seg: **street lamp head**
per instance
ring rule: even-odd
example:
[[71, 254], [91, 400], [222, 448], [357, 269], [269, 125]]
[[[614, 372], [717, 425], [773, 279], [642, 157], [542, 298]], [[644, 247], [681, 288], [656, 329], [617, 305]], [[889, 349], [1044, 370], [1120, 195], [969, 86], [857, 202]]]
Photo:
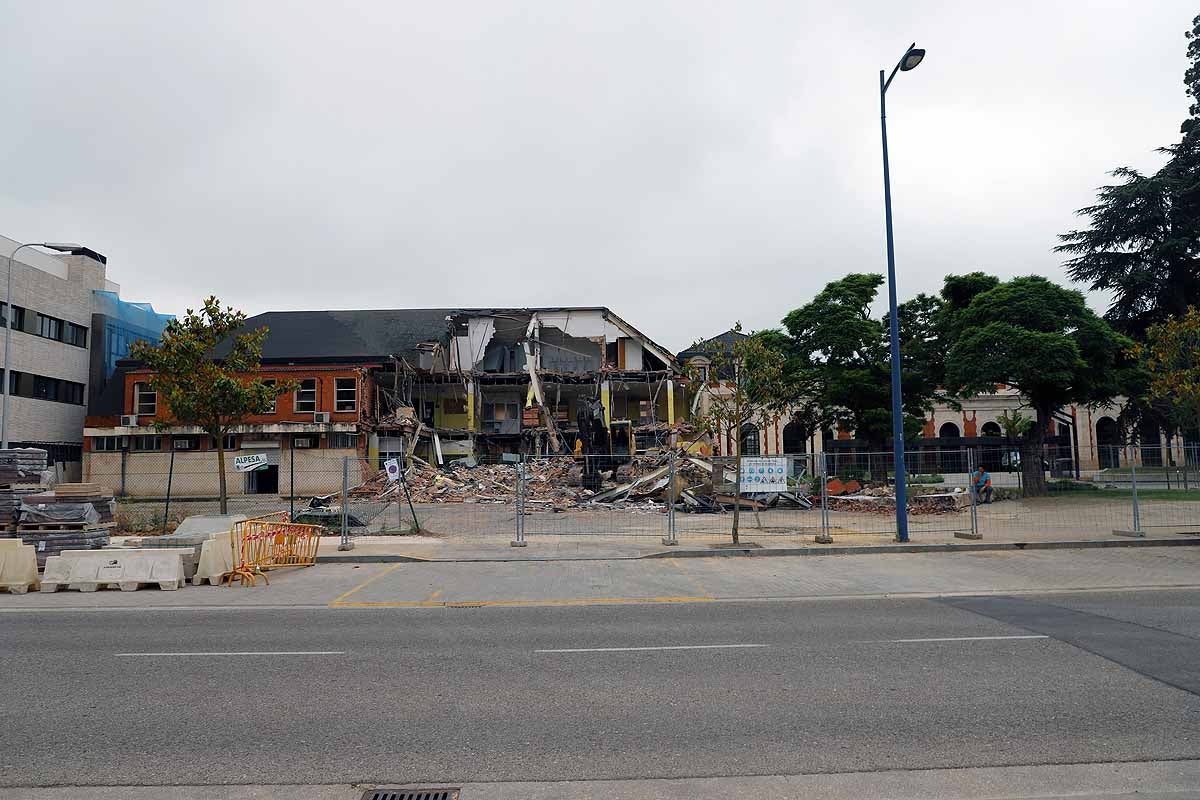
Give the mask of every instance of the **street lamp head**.
[[902, 58], [900, 66], [900, 71], [910, 71], [919, 65], [925, 56], [925, 50], [920, 48], [911, 47]]
[[69, 252], [84, 249], [84, 245], [73, 243], [51, 242], [46, 242], [35, 245], [60, 252]]

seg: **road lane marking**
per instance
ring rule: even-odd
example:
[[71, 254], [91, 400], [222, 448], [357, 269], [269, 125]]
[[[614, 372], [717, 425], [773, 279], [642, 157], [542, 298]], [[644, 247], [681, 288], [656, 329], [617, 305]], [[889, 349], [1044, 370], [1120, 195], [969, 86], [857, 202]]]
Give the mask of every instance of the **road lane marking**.
[[665, 651], [690, 650], [722, 649], [763, 648], [771, 647], [766, 644], [713, 644], [707, 645], [655, 646], [591, 648], [540, 649], [533, 652], [538, 653], [593, 653], [616, 652]]
[[405, 562], [400, 562], [383, 570], [368, 578], [354, 587], [340, 595], [331, 602], [330, 605], [337, 604], [364, 588], [376, 580], [389, 574], [402, 566], [404, 566]]
[[607, 598], [579, 598], [516, 600], [464, 600], [458, 601], [438, 600], [380, 602], [347, 602], [333, 601], [327, 605], [331, 608], [460, 608], [495, 607], [612, 605], [631, 604], [647, 604], [716, 602], [718, 598], [699, 596], [677, 597]]
[[987, 636], [948, 637], [877, 640], [859, 641], [854, 643], [924, 643], [947, 642], [988, 641], [1014, 640], [1047, 639], [1051, 637], [1044, 635], [995, 635]]
[[346, 651], [253, 651], [201, 652], [156, 652], [134, 653], [115, 653], [114, 657], [197, 657], [220, 656], [311, 656], [344, 655]]

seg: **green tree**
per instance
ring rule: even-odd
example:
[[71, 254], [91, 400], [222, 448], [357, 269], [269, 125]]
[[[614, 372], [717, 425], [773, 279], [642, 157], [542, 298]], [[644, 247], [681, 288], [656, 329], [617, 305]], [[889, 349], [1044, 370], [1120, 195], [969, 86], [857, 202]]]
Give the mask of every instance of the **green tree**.
[[168, 322], [158, 345], [137, 341], [130, 349], [130, 356], [141, 361], [154, 372], [150, 382], [160, 398], [160, 410], [156, 424], [160, 429], [173, 425], [198, 426], [215, 440], [217, 448], [221, 514], [227, 513], [224, 437], [248, 416], [267, 412], [278, 396], [296, 390], [293, 383], [268, 384], [256, 375], [261, 361], [262, 345], [268, 333], [266, 326], [243, 333], [246, 314], [229, 307], [223, 309], [216, 297], [209, 297], [198, 314], [189, 308], [183, 318]]
[[1190, 64], [1185, 74], [1186, 93], [1193, 98], [1189, 118], [1182, 124], [1182, 141], [1157, 151], [1168, 157], [1165, 165], [1151, 175], [1121, 166], [1111, 173], [1120, 182], [1098, 188], [1097, 203], [1078, 210], [1079, 215], [1090, 219], [1090, 227], [1062, 234], [1056, 251], [1072, 256], [1065, 262], [1072, 280], [1090, 285], [1090, 289], [1110, 293], [1113, 299], [1105, 317], [1119, 330], [1139, 339], [1147, 327], [1170, 316], [1181, 316], [1189, 306], [1200, 303], [1200, 82], [1200, 16], [1196, 16], [1187, 35]]
[[1156, 405], [1172, 427], [1184, 428], [1195, 427], [1200, 431], [1200, 309], [1191, 306], [1180, 318], [1171, 318], [1148, 328], [1145, 342], [1135, 345], [1133, 352], [1148, 372], [1148, 399]]
[[[704, 399], [692, 421], [696, 428], [718, 439], [724, 438], [735, 443], [735, 488], [731, 532], [733, 544], [739, 543], [739, 530], [742, 460], [742, 429], [747, 424], [758, 426], [760, 419], [787, 411], [783, 377], [783, 356], [765, 343], [765, 337], [757, 335], [742, 336], [742, 327], [739, 321], [732, 330], [735, 335], [732, 346], [724, 347], [699, 342], [692, 348], [703, 351], [709, 363], [709, 380], [702, 380], [697, 370], [689, 377]], [[713, 484], [724, 482], [720, 462], [714, 462]]]
[[[851, 274], [828, 284], [811, 302], [789, 313], [783, 320], [784, 331], [775, 332], [768, 342], [786, 356], [785, 382], [793, 402], [808, 398], [825, 410], [825, 421], [850, 429], [873, 450], [884, 450], [892, 433], [889, 336], [887, 319], [874, 318], [870, 310], [885, 279], [879, 274]], [[935, 398], [944, 399], [938, 390], [943, 370], [941, 336], [941, 300], [922, 295], [898, 307], [905, 438], [916, 438]], [[880, 470], [887, 466], [879, 459]]]
[[1082, 293], [1060, 287], [1042, 277], [1032, 276], [1005, 281], [975, 296], [960, 315], [961, 330], [946, 358], [946, 387], [960, 396], [994, 393], [999, 383], [1018, 388], [1036, 414], [1036, 423], [1021, 441], [1023, 482], [1027, 494], [1038, 496], [1046, 492], [1042, 456], [1045, 434], [1055, 410], [1071, 403], [1100, 404], [1123, 392], [1132, 370], [1125, 353], [1133, 344], [1086, 307]]

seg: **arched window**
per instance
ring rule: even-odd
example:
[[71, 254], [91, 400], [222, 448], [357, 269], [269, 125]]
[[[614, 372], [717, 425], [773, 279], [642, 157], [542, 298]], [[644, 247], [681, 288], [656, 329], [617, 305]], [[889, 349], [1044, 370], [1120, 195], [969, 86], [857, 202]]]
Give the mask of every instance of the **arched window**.
[[985, 422], [981, 429], [981, 435], [987, 437], [998, 437], [1002, 436], [1002, 430], [999, 424], [993, 421]]
[[947, 422], [940, 426], [939, 431], [939, 438], [960, 438], [960, 432], [958, 427], [955, 423]]
[[751, 423], [745, 423], [741, 429], [741, 451], [742, 455], [755, 456], [760, 454], [760, 447], [759, 432], [757, 427]]
[[784, 426], [782, 433], [783, 452], [786, 454], [802, 454], [806, 452], [806, 445], [804, 433], [800, 424], [797, 420], [793, 419]]

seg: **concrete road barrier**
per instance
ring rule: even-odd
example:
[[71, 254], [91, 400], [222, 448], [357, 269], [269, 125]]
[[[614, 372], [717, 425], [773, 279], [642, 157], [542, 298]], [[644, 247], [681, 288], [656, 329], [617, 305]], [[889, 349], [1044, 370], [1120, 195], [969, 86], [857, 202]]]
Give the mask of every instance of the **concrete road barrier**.
[[35, 546], [27, 545], [16, 539], [0, 539], [0, 588], [15, 594], [23, 594], [31, 588], [37, 588], [39, 581]]
[[227, 530], [202, 543], [199, 561], [196, 571], [192, 579], [192, 584], [197, 586], [201, 585], [206, 581], [211, 585], [219, 585], [223, 576], [232, 571], [235, 565], [231, 542], [231, 532]]
[[104, 588], [118, 588], [124, 591], [133, 591], [146, 584], [157, 584], [161, 590], [174, 590], [185, 586], [183, 560], [188, 548], [155, 548], [94, 551], [64, 551], [60, 556], [48, 558], [41, 582], [41, 592], [54, 592], [61, 588], [89, 592]]

